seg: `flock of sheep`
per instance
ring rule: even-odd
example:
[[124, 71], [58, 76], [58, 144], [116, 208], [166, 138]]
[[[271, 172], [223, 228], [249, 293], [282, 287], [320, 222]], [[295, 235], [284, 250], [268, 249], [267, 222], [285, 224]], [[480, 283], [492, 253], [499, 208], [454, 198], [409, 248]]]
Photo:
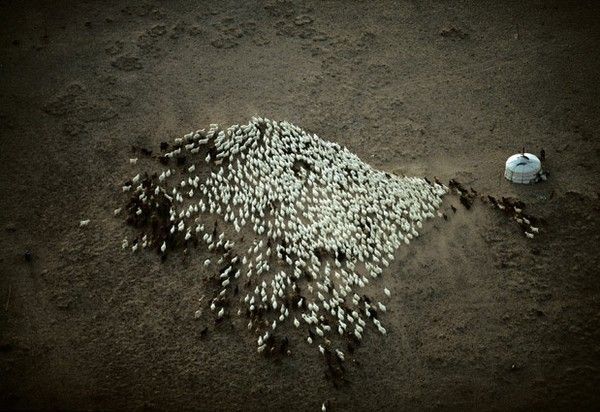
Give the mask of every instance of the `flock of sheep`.
[[138, 174], [121, 187], [130, 197], [125, 209], [128, 223], [138, 229], [138, 237], [123, 240], [122, 247], [136, 251], [141, 248], [152, 248], [165, 259], [172, 250], [197, 248], [209, 254], [202, 269], [214, 286], [214, 295], [207, 303], [217, 322], [229, 316], [244, 317], [250, 330], [255, 333], [258, 353], [288, 352], [288, 337], [278, 338], [277, 330], [284, 323], [302, 330], [308, 343], [314, 344], [335, 366], [344, 361], [345, 352], [351, 345], [341, 346], [342, 340], [357, 345], [370, 327], [386, 335], [386, 330], [378, 315], [387, 310], [385, 302], [392, 294], [379, 278], [393, 259], [396, 249], [416, 237], [425, 220], [435, 216], [447, 187], [420, 178], [395, 176], [374, 169], [345, 148], [322, 139], [291, 124], [255, 117], [247, 125], [235, 125], [223, 130], [213, 123], [209, 129], [192, 132], [170, 144], [163, 141], [158, 159], [164, 168], [155, 174]]

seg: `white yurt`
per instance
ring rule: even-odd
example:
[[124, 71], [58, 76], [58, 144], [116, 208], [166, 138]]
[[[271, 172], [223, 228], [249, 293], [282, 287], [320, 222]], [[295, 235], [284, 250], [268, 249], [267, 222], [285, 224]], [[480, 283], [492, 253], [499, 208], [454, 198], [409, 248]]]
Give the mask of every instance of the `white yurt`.
[[508, 158], [506, 162], [505, 174], [505, 178], [515, 183], [525, 184], [534, 183], [539, 180], [541, 171], [541, 163], [537, 156], [530, 153], [519, 153]]

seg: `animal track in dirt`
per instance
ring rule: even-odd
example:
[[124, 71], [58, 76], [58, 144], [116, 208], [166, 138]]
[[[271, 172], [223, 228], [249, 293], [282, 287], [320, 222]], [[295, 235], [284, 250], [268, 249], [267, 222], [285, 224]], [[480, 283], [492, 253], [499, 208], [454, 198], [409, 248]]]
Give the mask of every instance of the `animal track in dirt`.
[[335, 78], [341, 78], [344, 74], [347, 69], [347, 64], [346, 66], [342, 65], [340, 61], [342, 59], [338, 56], [334, 56], [329, 53], [322, 58], [321, 64], [323, 71], [328, 77]]
[[228, 38], [221, 38], [221, 37], [211, 41], [211, 45], [216, 48], [219, 49], [226, 49], [233, 48], [239, 45], [239, 43], [238, 43], [232, 39]]
[[278, 19], [274, 25], [274, 27], [278, 36], [306, 39], [311, 39], [318, 34], [313, 26], [314, 18], [312, 15], [314, 9], [307, 7], [301, 7], [290, 1], [283, 1], [268, 4], [264, 8], [269, 15]]
[[203, 35], [205, 34], [204, 30], [202, 30], [199, 26], [195, 25], [190, 28], [188, 34], [193, 37]]
[[118, 109], [130, 104], [131, 99], [126, 96], [118, 94], [110, 93], [100, 98], [89, 91], [86, 87], [79, 83], [75, 82], [66, 86], [52, 97], [44, 106], [44, 111], [49, 115], [63, 119], [63, 130], [65, 134], [73, 136], [77, 135], [85, 131], [87, 124], [96, 122], [107, 121], [117, 116]]
[[143, 66], [140, 60], [137, 56], [129, 55], [122, 55], [124, 56], [119, 56], [112, 61], [111, 65], [115, 68], [122, 71], [131, 71], [142, 70]]
[[191, 37], [205, 35], [206, 33], [199, 25], [195, 25], [188, 28], [188, 24], [185, 21], [181, 20], [169, 28], [166, 24], [157, 24], [149, 28], [139, 35], [135, 42], [140, 52], [142, 57], [147, 57], [158, 58], [164, 56], [172, 46], [173, 42], [177, 41], [187, 34]]
[[277, 2], [272, 2], [264, 6], [265, 11], [272, 17], [281, 17], [290, 18], [296, 15], [301, 14], [309, 14], [313, 12], [313, 9], [308, 7], [297, 7], [297, 4], [291, 1], [275, 1]]
[[[235, 47], [239, 45], [241, 40], [245, 37], [253, 38], [256, 33], [256, 22], [251, 20], [240, 23], [235, 19], [231, 17], [226, 17], [211, 26], [216, 30], [216, 34], [212, 39], [210, 44], [214, 47], [220, 49], [222, 48], [226, 49]], [[266, 38], [261, 37], [262, 40], [257, 40], [260, 42], [264, 42]]]
[[377, 36], [373, 33], [368, 31], [365, 32], [364, 31], [356, 41], [356, 47], [362, 49], [367, 49], [373, 45], [376, 41], [377, 40]]
[[121, 13], [128, 16], [145, 17], [149, 16], [153, 18], [158, 19], [162, 18], [166, 15], [163, 11], [149, 3], [141, 3], [131, 5], [127, 6], [121, 9]]
[[[371, 45], [378, 39], [374, 33], [366, 31], [362, 33], [357, 37], [345, 35], [337, 36], [319, 32], [314, 35], [310, 44], [306, 44], [302, 47], [309, 50], [312, 56], [321, 56], [321, 66], [323, 71], [328, 77], [340, 79], [350, 79], [356, 71], [355, 68], [364, 63], [364, 56], [371, 51]], [[389, 67], [382, 65], [373, 65], [372, 67], [376, 72], [372, 75], [377, 79], [385, 80], [387, 78]], [[368, 80], [376, 87], [382, 87], [379, 83]], [[363, 81], [370, 78], [370, 74], [363, 79]], [[336, 50], [335, 54], [331, 53], [331, 50]]]
[[389, 86], [392, 82], [391, 76], [392, 74], [391, 70], [389, 66], [384, 64], [372, 64], [368, 66], [366, 71], [361, 75], [361, 79], [364, 84], [370, 88], [375, 89], [384, 87]]
[[105, 48], [105, 51], [108, 55], [113, 56], [120, 54], [123, 50], [124, 46], [124, 42], [120, 40], [118, 40], [108, 44]]
[[451, 39], [464, 39], [468, 37], [468, 33], [467, 33], [461, 29], [454, 26], [448, 26], [443, 28], [439, 31], [440, 36]]
[[185, 34], [186, 28], [186, 23], [182, 21], [179, 21], [176, 25], [172, 27], [170, 31], [171, 33], [169, 37], [174, 40], [178, 39], [183, 35]]
[[299, 15], [292, 19], [282, 19], [276, 22], [274, 26], [276, 30], [276, 35], [287, 37], [295, 37], [303, 39], [312, 39], [317, 34], [315, 29], [313, 26], [313, 18], [307, 15]]
[[154, 26], [147, 30], [139, 36], [136, 43], [141, 52], [146, 55], [157, 56], [162, 50], [157, 44], [162, 36], [164, 36], [167, 32], [166, 26], [162, 24], [159, 24]]
[[261, 34], [256, 35], [258, 36], [253, 37], [252, 41], [255, 45], [260, 46], [264, 46], [269, 44], [270, 43], [270, 39], [265, 36]]

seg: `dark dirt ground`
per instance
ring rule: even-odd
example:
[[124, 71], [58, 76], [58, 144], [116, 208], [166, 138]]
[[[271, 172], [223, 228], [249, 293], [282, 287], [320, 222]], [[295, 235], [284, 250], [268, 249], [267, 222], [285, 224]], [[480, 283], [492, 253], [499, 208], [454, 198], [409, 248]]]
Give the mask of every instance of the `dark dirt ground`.
[[[594, 2], [278, 2], [16, 2], [2, 1], [0, 11], [0, 409], [316, 410], [327, 400], [331, 410], [508, 409], [592, 409], [600, 403], [599, 172], [600, 3]], [[293, 356], [279, 360], [264, 359], [256, 353], [253, 335], [226, 323], [216, 328], [193, 315], [203, 291], [202, 251], [162, 263], [153, 253], [123, 253], [119, 242], [129, 231], [111, 212], [124, 201], [118, 187], [130, 174], [131, 144], [156, 148], [159, 142], [217, 122], [226, 125], [245, 122], [254, 114], [287, 120], [345, 146], [376, 167], [393, 173], [457, 179], [485, 194], [521, 197], [530, 212], [546, 220], [539, 236], [530, 241], [505, 218], [481, 203], [427, 223], [423, 236], [401, 251], [382, 279], [394, 293], [384, 320], [388, 337], [371, 332], [348, 365], [350, 382], [336, 390], [325, 377], [320, 353], [291, 334]], [[524, 146], [536, 153], [544, 146], [551, 175], [548, 182], [522, 188], [502, 179], [504, 160]], [[77, 226], [84, 217], [92, 220], [86, 229]], [[211, 326], [207, 337], [199, 337], [204, 324]], [[449, 197], [444, 206], [459, 205], [456, 198]], [[31, 250], [31, 263], [22, 255]]]

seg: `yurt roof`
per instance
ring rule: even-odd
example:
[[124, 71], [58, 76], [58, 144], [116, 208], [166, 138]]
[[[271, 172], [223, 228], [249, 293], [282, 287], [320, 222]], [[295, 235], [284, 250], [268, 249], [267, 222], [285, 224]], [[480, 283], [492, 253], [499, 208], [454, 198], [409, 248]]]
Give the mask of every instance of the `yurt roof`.
[[534, 155], [530, 153], [520, 153], [512, 156], [507, 159], [506, 164], [506, 168], [514, 173], [519, 173], [523, 174], [536, 173], [541, 169], [541, 163], [539, 159]]

